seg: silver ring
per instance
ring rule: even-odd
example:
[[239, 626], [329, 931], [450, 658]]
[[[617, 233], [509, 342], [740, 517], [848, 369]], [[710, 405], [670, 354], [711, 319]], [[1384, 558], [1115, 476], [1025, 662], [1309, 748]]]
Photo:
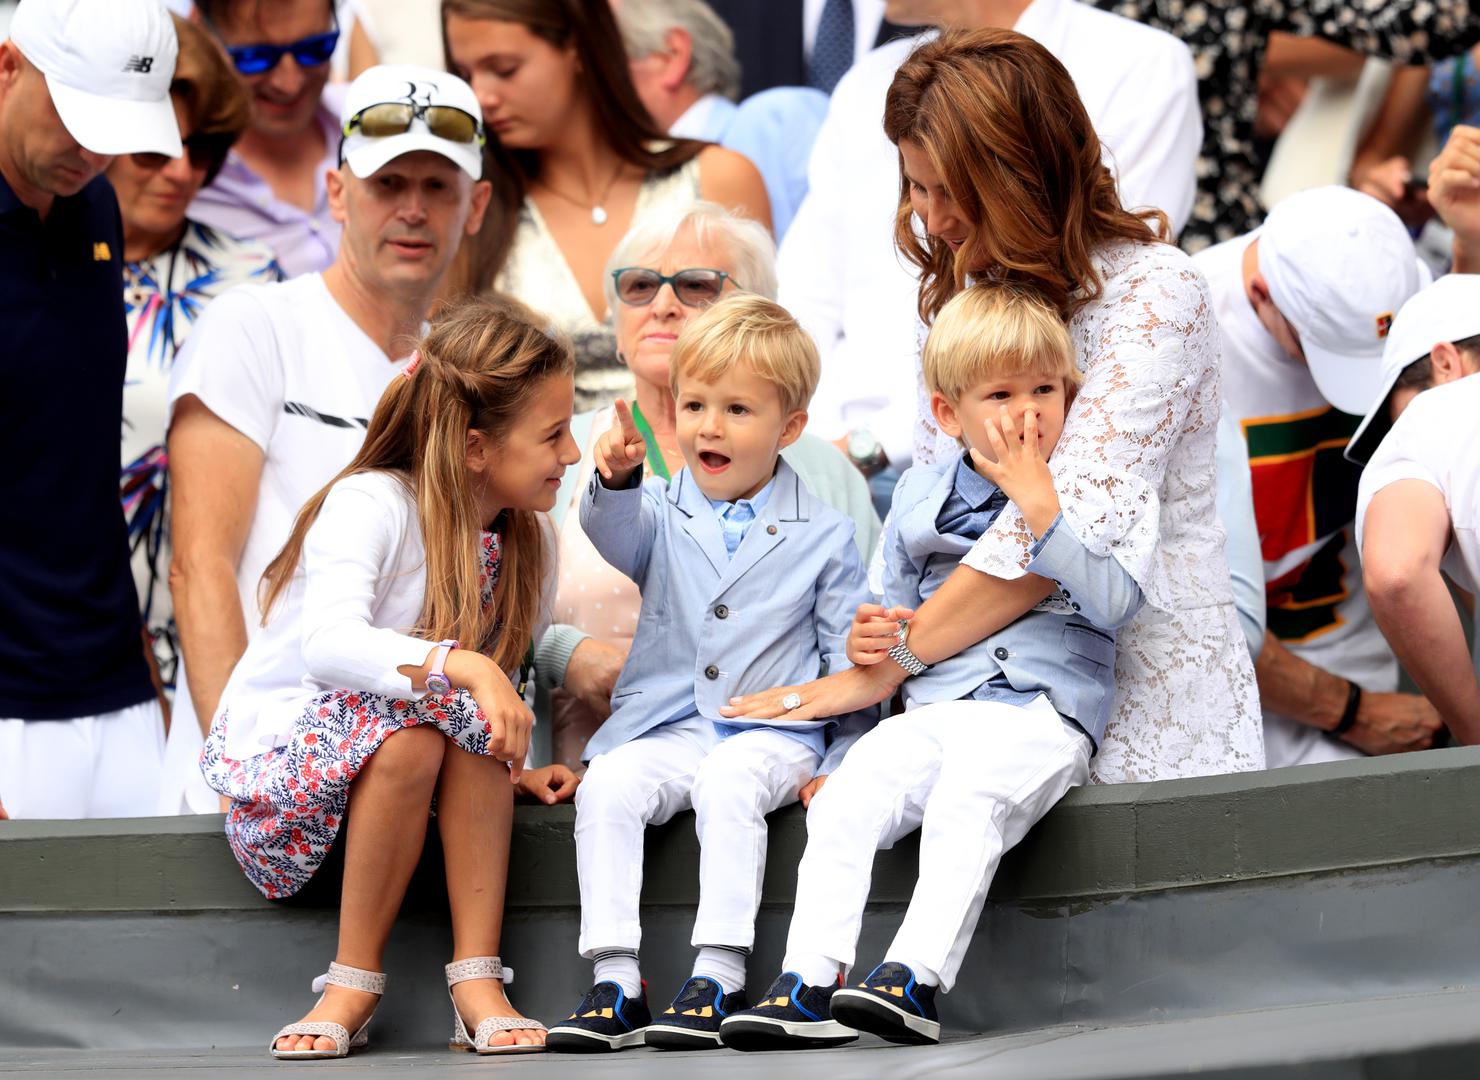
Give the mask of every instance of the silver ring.
[[799, 693], [793, 692], [784, 696], [781, 702], [784, 709], [788, 711], [792, 711], [798, 708], [802, 705], [802, 699]]

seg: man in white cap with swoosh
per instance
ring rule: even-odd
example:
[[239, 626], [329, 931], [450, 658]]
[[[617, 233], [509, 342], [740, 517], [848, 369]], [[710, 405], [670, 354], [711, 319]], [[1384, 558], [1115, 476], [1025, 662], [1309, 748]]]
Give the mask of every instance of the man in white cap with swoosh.
[[65, 818], [138, 815], [152, 812], [160, 775], [163, 720], [145, 656], [116, 477], [127, 341], [121, 290], [122, 242], [117, 201], [101, 172], [116, 154], [182, 154], [169, 88], [179, 50], [170, 17], [156, 0], [22, 0], [0, 45], [0, 323], [5, 329], [0, 416], [0, 459], [6, 460], [9, 520], [0, 534], [0, 800], [0, 816]]
[[1264, 227], [1194, 257], [1208, 278], [1224, 341], [1223, 389], [1228, 413], [1241, 424], [1247, 441], [1265, 574], [1267, 631], [1256, 669], [1263, 709], [1267, 761], [1273, 767], [1427, 748], [1441, 725], [1437, 712], [1421, 695], [1397, 693], [1397, 660], [1369, 609], [1352, 532], [1359, 470], [1342, 453], [1379, 386], [1383, 347], [1396, 312], [1427, 282], [1411, 240], [1396, 214], [1377, 200], [1341, 186], [1297, 192], [1272, 210]]

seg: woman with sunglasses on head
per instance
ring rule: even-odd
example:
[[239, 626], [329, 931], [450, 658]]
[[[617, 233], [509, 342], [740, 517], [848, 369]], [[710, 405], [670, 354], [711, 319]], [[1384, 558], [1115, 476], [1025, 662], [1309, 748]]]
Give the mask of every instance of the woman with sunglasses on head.
[[[605, 298], [613, 313], [618, 354], [635, 380], [635, 395], [628, 399], [632, 414], [647, 443], [649, 474], [666, 477], [684, 467], [675, 429], [675, 405], [670, 387], [669, 358], [679, 332], [709, 304], [742, 291], [776, 298], [775, 244], [766, 228], [708, 201], [701, 201], [684, 208], [645, 216], [617, 244], [605, 270]], [[610, 406], [575, 416], [571, 431], [582, 451], [581, 463], [568, 470], [553, 512], [559, 532], [559, 575], [552, 627], [539, 646], [535, 662], [569, 654], [564, 689], [553, 694], [553, 762], [578, 769], [586, 742], [609, 710], [607, 698], [635, 631], [641, 596], [632, 581], [605, 562], [583, 532], [575, 509], [593, 468], [593, 449], [617, 418]], [[865, 480], [839, 451], [823, 439], [804, 434], [782, 454], [818, 498], [855, 519], [857, 545], [867, 561], [880, 532]]]
[[604, 296], [603, 268], [618, 238], [643, 214], [708, 198], [770, 227], [769, 205], [761, 175], [747, 159], [721, 147], [666, 137], [643, 108], [630, 79], [627, 55], [607, 0], [441, 0], [447, 67], [471, 83], [482, 107], [492, 162], [484, 171], [496, 184], [493, 204], [478, 242], [466, 245], [453, 291], [500, 290], [543, 310], [574, 342], [577, 358], [576, 404], [579, 411], [609, 404], [631, 388], [631, 378], [620, 365]]
[[175, 357], [198, 316], [212, 299], [239, 283], [277, 281], [282, 275], [267, 245], [230, 236], [186, 216], [193, 197], [220, 170], [229, 149], [247, 126], [251, 106], [223, 56], [201, 28], [174, 16], [180, 51], [170, 91], [185, 152], [178, 159], [150, 153], [117, 156], [106, 172], [119, 201], [124, 237], [124, 293], [129, 349], [123, 399], [121, 493], [127, 521], [135, 582], [158, 674], [165, 687], [173, 687], [177, 648], [167, 576], [170, 558], [165, 441], [168, 413], [168, 384]]
[[192, 217], [235, 236], [259, 240], [271, 246], [287, 277], [324, 270], [334, 261], [341, 231], [330, 210], [324, 175], [337, 164], [342, 87], [329, 86], [330, 62], [341, 34], [332, 0], [196, 0], [195, 8], [202, 23], [222, 44], [251, 103], [251, 122], [211, 185], [204, 189], [191, 206]]

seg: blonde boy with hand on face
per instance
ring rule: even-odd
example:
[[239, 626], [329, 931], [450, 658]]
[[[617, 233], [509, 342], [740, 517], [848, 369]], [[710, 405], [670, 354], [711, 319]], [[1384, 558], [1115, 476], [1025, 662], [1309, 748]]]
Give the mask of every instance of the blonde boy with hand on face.
[[[1114, 697], [1115, 628], [1131, 620], [1142, 604], [1141, 590], [1113, 558], [1089, 554], [1064, 522], [1048, 464], [1079, 377], [1067, 331], [1055, 311], [1033, 295], [1014, 286], [978, 285], [961, 292], [939, 312], [924, 348], [923, 367], [935, 420], [964, 447], [959, 456], [904, 472], [884, 535], [886, 609], [870, 604], [859, 610], [849, 650], [854, 662], [896, 664], [910, 676], [901, 687], [907, 709], [862, 737], [813, 801], [783, 971], [760, 1006], [723, 1021], [721, 1041], [742, 1051], [839, 1045], [864, 1030], [901, 1044], [939, 1041], [935, 993], [953, 986], [1000, 858], [1072, 787], [1084, 783]], [[1010, 500], [1018, 506], [1034, 538], [1027, 570], [1053, 580], [1059, 589], [1038, 607], [965, 651], [929, 667], [909, 652], [906, 619], [949, 575]], [[853, 963], [876, 849], [887, 846], [921, 828], [919, 878], [903, 923], [878, 968], [853, 988], [838, 985]]]
[[[778, 452], [801, 436], [820, 368], [815, 345], [783, 308], [761, 297], [743, 294], [715, 304], [684, 328], [670, 356], [677, 431], [686, 466], [668, 481], [641, 475], [647, 448], [623, 402], [617, 402], [619, 422], [595, 448], [595, 471], [581, 503], [581, 525], [603, 558], [638, 583], [643, 601], [631, 651], [614, 690], [612, 713], [584, 750], [590, 767], [577, 794], [576, 844], [582, 903], [581, 955], [595, 962], [595, 982], [573, 1014], [549, 1032], [548, 1049], [598, 1053], [640, 1045], [693, 1049], [717, 1048], [722, 1018], [744, 1007], [745, 959], [752, 945], [767, 843], [766, 813], [802, 798], [804, 805], [846, 750], [877, 719], [875, 708], [834, 720], [804, 722], [727, 720], [718, 711], [733, 696], [842, 669], [851, 614], [870, 597], [851, 519], [814, 498]], [[651, 1023], [638, 963], [644, 830], [692, 806], [700, 843], [700, 903], [691, 942], [700, 950], [692, 974], [657, 1023]]]

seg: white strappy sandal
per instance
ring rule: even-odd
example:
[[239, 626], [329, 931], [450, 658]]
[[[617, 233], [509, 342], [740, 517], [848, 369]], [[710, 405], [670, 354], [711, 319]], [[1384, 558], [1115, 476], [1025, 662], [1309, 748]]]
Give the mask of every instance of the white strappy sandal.
[[[290, 1024], [279, 1030], [270, 1043], [270, 1052], [274, 1058], [303, 1060], [346, 1057], [352, 1050], [360, 1049], [368, 1045], [369, 1018], [365, 1022], [353, 1036], [339, 1023], [328, 1021], [307, 1021]], [[385, 992], [386, 974], [347, 966], [331, 962], [328, 972], [313, 979], [312, 990], [321, 995], [329, 984], [381, 995]], [[327, 1037], [334, 1040], [336, 1046], [331, 1050], [279, 1050], [275, 1045], [280, 1038], [297, 1035], [309, 1035]]]
[[461, 982], [484, 979], [496, 979], [507, 985], [512, 984], [514, 972], [503, 965], [499, 957], [475, 957], [449, 963], [444, 967], [454, 1016], [454, 1030], [448, 1045], [450, 1049], [475, 1052], [481, 1055], [543, 1052], [547, 1048], [542, 1044], [524, 1045], [512, 1044], [501, 1046], [490, 1045], [490, 1039], [496, 1032], [508, 1030], [545, 1030], [545, 1025], [536, 1020], [522, 1017], [486, 1017], [478, 1023], [476, 1030], [470, 1037], [455, 1000], [451, 994], [452, 987]]

